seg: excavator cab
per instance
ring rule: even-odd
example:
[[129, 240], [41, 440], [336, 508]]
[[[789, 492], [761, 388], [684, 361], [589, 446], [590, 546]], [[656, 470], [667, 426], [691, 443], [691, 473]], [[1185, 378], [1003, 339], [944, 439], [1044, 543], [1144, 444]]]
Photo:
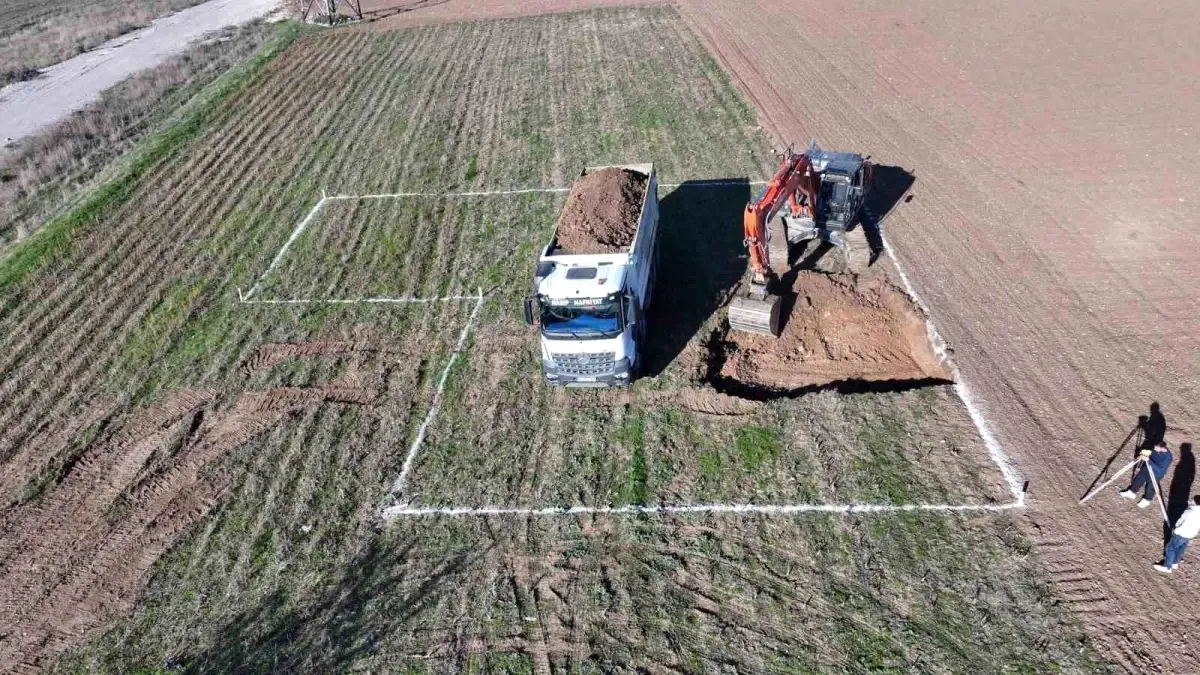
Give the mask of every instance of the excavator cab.
[[849, 256], [845, 233], [853, 224], [865, 200], [871, 181], [871, 165], [860, 154], [824, 151], [812, 142], [803, 154], [795, 154], [789, 149], [778, 171], [762, 192], [747, 205], [744, 222], [745, 239], [751, 254], [752, 280], [746, 290], [731, 302], [728, 314], [731, 329], [774, 336], [778, 336], [781, 327], [780, 298], [774, 286], [780, 276], [788, 271], [790, 246], [814, 239], [820, 239], [837, 247]]
[[[860, 154], [824, 151], [813, 142], [805, 152], [812, 163], [813, 169], [820, 174], [820, 189], [811, 217], [796, 217], [787, 213], [783, 218], [784, 229], [781, 237], [789, 244], [796, 244], [815, 239], [827, 242], [845, 251], [847, 247], [845, 233], [852, 225], [865, 200], [870, 181], [871, 166]], [[772, 248], [772, 253], [782, 249]]]

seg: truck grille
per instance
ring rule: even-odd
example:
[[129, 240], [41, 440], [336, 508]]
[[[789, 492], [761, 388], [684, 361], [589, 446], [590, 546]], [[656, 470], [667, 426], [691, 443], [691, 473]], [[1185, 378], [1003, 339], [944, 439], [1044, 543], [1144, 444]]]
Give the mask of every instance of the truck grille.
[[585, 354], [569, 354], [555, 355], [554, 360], [559, 372], [564, 374], [582, 376], [602, 375], [612, 373], [615, 368], [615, 353]]

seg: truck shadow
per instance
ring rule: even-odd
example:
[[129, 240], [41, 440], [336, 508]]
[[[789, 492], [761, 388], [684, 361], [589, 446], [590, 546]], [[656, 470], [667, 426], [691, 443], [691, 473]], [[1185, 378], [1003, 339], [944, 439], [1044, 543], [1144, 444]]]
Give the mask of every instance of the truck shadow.
[[687, 181], [660, 199], [659, 248], [655, 286], [648, 314], [648, 337], [642, 375], [657, 376], [677, 357], [710, 317], [725, 304], [731, 291], [745, 272], [747, 261], [742, 232], [742, 213], [751, 197], [751, 186], [747, 178]]

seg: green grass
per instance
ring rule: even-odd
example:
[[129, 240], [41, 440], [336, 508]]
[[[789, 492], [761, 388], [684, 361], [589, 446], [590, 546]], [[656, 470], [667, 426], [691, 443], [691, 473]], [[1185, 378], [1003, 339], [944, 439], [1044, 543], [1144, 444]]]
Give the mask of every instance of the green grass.
[[778, 431], [774, 429], [752, 426], [745, 426], [736, 430], [735, 449], [736, 453], [744, 470], [752, 473], [759, 471], [768, 460], [777, 458], [782, 450]]
[[282, 22], [277, 25], [275, 34], [247, 63], [234, 67], [215, 81], [160, 132], [150, 137], [135, 149], [126, 165], [117, 176], [100, 186], [77, 207], [51, 220], [26, 239], [12, 247], [0, 263], [0, 296], [8, 296], [10, 303], [16, 298], [13, 289], [42, 267], [69, 254], [72, 243], [79, 238], [80, 230], [97, 224], [131, 198], [141, 183], [159, 163], [178, 152], [201, 133], [226, 99], [240, 88], [308, 29], [295, 22]]
[[[1048, 596], [1039, 564], [1006, 516], [744, 516], [479, 518], [434, 516], [383, 524], [377, 518], [472, 305], [449, 303], [421, 306], [239, 306], [235, 291], [256, 279], [321, 191], [409, 190], [474, 180], [496, 188], [546, 185], [587, 165], [653, 158], [664, 181], [760, 175], [771, 162], [750, 110], [672, 8], [653, 6], [378, 33], [332, 31], [301, 41], [283, 58], [368, 54], [386, 57], [333, 76], [309, 69], [268, 68], [251, 82], [270, 91], [329, 93], [297, 120], [248, 120], [227, 100], [217, 108], [229, 133], [259, 122], [272, 140], [233, 158], [259, 172], [237, 192], [215, 184], [192, 198], [220, 203], [183, 248], [190, 264], [147, 271], [166, 276], [112, 332], [91, 339], [121, 341], [101, 380], [126, 413], [177, 389], [211, 387], [223, 393], [208, 415], [221, 416], [241, 396], [277, 388], [322, 386], [355, 375], [382, 391], [379, 405], [311, 405], [293, 411], [205, 469], [205, 478], [230, 478], [217, 506], [158, 562], [136, 610], [62, 658], [58, 671], [127, 672], [171, 663], [196, 672], [540, 672], [547, 663], [560, 672], [901, 671], [1094, 668], [1100, 665], [1071, 618]], [[547, 389], [539, 381], [536, 334], [519, 323], [519, 303], [560, 202], [540, 196], [488, 201], [338, 203], [310, 226], [263, 291], [280, 297], [442, 292], [495, 286], [450, 374], [440, 414], [430, 429], [402, 499], [421, 505], [550, 506], [719, 502], [779, 504], [861, 500], [905, 491], [908, 498], [984, 499], [990, 486], [922, 471], [920, 461], [945, 461], [969, 421], [949, 392], [842, 396], [827, 392], [723, 416], [689, 408], [682, 393], [697, 385], [685, 353], [715, 320], [723, 290], [742, 273], [740, 235], [731, 229], [750, 191], [744, 186], [702, 195], [662, 194], [664, 250], [671, 282], [656, 347], [667, 365], [620, 400]], [[293, 359], [259, 370], [243, 366], [261, 345], [321, 340], [369, 344], [375, 351]], [[179, 181], [193, 170], [185, 158], [209, 139], [198, 132], [159, 159], [161, 176]], [[151, 208], [159, 195], [139, 182], [123, 203]], [[23, 274], [43, 284], [49, 268], [34, 266]], [[107, 203], [99, 222], [118, 226]], [[94, 237], [94, 227], [77, 227], [71, 236]], [[390, 138], [387, 153], [368, 142]], [[68, 264], [80, 247], [63, 246]]]

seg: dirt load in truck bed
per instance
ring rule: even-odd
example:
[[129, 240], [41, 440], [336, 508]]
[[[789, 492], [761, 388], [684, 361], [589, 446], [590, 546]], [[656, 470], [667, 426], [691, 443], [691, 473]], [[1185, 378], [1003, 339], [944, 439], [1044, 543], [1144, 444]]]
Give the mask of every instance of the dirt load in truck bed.
[[648, 179], [646, 175], [625, 169], [610, 167], [591, 172], [579, 178], [573, 185], [557, 224], [557, 253], [589, 254], [618, 253], [628, 250], [637, 230]]

